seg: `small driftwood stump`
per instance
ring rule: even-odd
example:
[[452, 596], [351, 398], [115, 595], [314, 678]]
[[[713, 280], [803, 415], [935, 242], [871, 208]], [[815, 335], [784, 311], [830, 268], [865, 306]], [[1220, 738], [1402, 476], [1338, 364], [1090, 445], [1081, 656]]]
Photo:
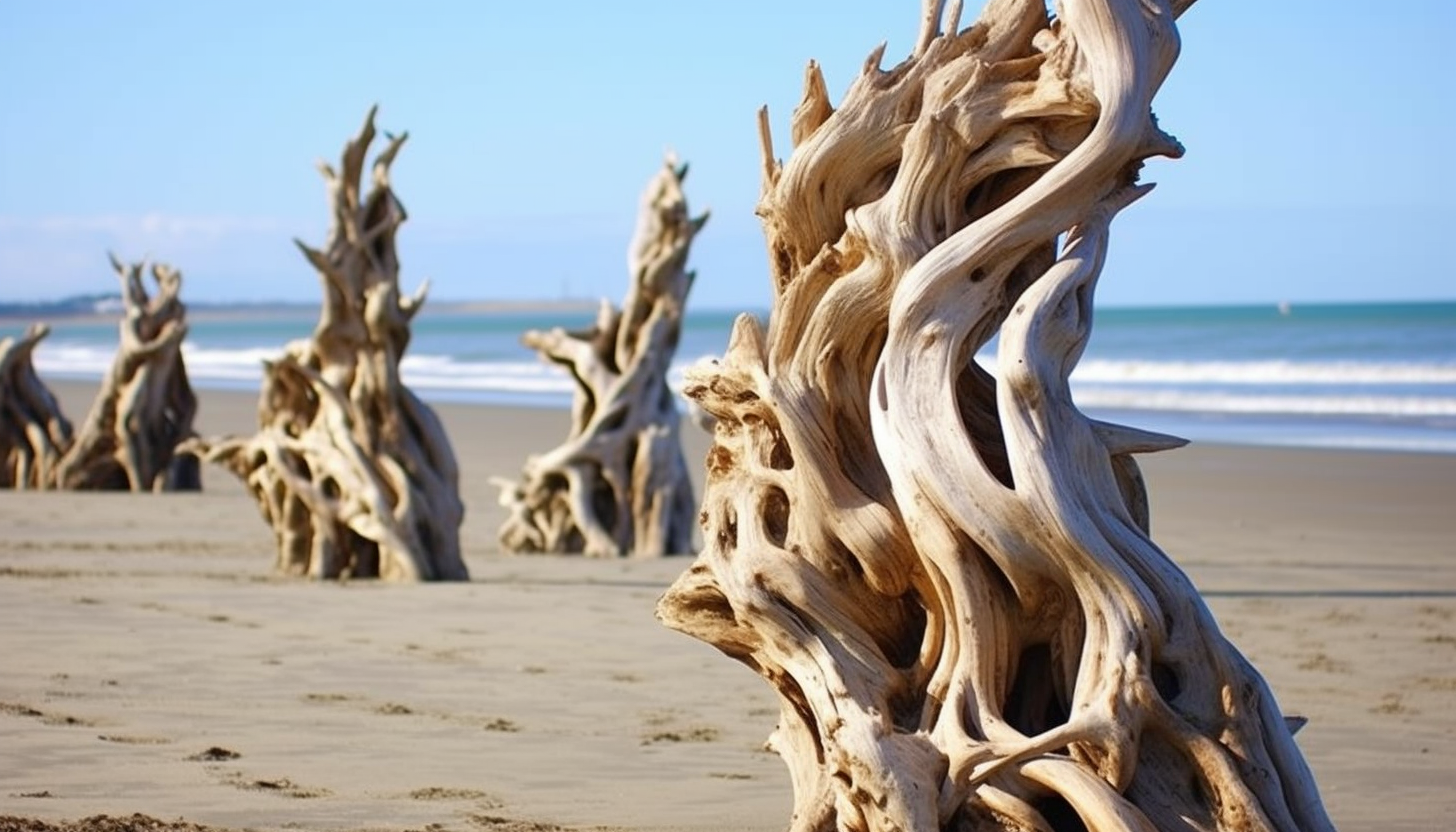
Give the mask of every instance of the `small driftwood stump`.
[[685, 269], [691, 243], [708, 216], [691, 217], [681, 185], [688, 169], [669, 154], [663, 167], [645, 189], [628, 258], [630, 285], [620, 312], [604, 299], [594, 326], [582, 331], [528, 331], [522, 342], [569, 371], [576, 383], [570, 431], [565, 443], [546, 454], [529, 457], [519, 483], [497, 479], [509, 515], [498, 535], [504, 550], [515, 552], [579, 553], [595, 557], [654, 556], [690, 553], [696, 507], [681, 447], [678, 409], [666, 379], [680, 335], [685, 300], [695, 275]]
[[179, 444], [193, 436], [197, 402], [186, 373], [180, 347], [187, 332], [184, 304], [180, 301], [181, 273], [168, 265], [154, 264], [150, 271], [158, 290], [150, 297], [142, 279], [144, 263], [123, 264], [112, 255], [111, 262], [120, 279], [125, 312], [120, 327], [120, 347], [86, 418], [80, 423], [74, 441], [56, 468], [56, 487], [63, 489], [105, 489], [143, 491], [199, 490], [201, 477], [197, 458], [177, 451]]
[[323, 251], [294, 241], [321, 276], [324, 295], [320, 320], [311, 338], [290, 344], [281, 358], [266, 364], [259, 406], [259, 432], [252, 437], [214, 439], [192, 443], [190, 449], [236, 473], [251, 490], [278, 541], [277, 572], [323, 579], [369, 577], [403, 581], [468, 579], [457, 536], [464, 511], [458, 493], [458, 467], [446, 433], [435, 412], [401, 382], [398, 366], [410, 339], [410, 322], [424, 302], [427, 284], [412, 297], [400, 297], [395, 236], [407, 213], [390, 188], [389, 167], [408, 135], [388, 136], [388, 145], [373, 161], [373, 189], [366, 197], [360, 184], [366, 155], [375, 134], [373, 108], [357, 137], [345, 145], [340, 171], [321, 163], [333, 212], [330, 235]]
[[120, 345], [87, 416], [74, 433], [55, 399], [36, 374], [31, 361], [35, 345], [50, 332], [44, 324], [33, 325], [22, 338], [0, 341], [0, 450], [5, 467], [0, 487], [38, 489], [164, 491], [200, 489], [199, 460], [178, 450], [179, 444], [192, 436], [197, 403], [186, 374], [181, 345], [186, 333], [185, 308], [179, 299], [181, 273], [160, 263], [150, 269], [159, 291], [151, 297], [143, 284], [144, 263], [122, 265], [114, 256], [110, 259], [122, 282], [125, 315], [120, 325]]
[[62, 457], [73, 441], [71, 424], [62, 413], [58, 401], [36, 374], [32, 361], [33, 349], [50, 331], [46, 324], [32, 324], [20, 338], [0, 338], [0, 489], [39, 490], [54, 487], [56, 472]]
[[[1178, 53], [1175, 18], [1192, 0], [1064, 0], [1051, 19], [1042, 0], [992, 0], [979, 23], [961, 31], [958, 3], [927, 2], [913, 55], [886, 73], [874, 52], [836, 111], [813, 63], [793, 123], [794, 153], [777, 164], [764, 123], [765, 186], [759, 209], [768, 237], [775, 302], [766, 334], [750, 317], [739, 320], [723, 360], [691, 374], [687, 389], [717, 421], [703, 507], [706, 550], [660, 601], [658, 615], [669, 626], [705, 640], [763, 675], [781, 696], [781, 719], [770, 742], [789, 766], [795, 797], [792, 830], [1331, 830], [1315, 785], [1265, 680], [1223, 635], [1192, 583], [1149, 538], [1146, 493], [1132, 454], [1177, 447], [1183, 440], [1091, 420], [1075, 407], [1067, 382], [1090, 333], [1093, 295], [1114, 214], [1148, 190], [1135, 179], [1145, 157], [1181, 155], [1181, 146], [1156, 126], [1149, 104]], [[972, 357], [999, 332], [995, 370], [983, 370]]]

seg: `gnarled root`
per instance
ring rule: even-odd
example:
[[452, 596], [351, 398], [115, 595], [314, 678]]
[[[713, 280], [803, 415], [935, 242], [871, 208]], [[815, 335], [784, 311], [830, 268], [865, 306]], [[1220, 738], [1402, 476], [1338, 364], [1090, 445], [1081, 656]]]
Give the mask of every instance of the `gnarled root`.
[[177, 451], [179, 444], [195, 435], [193, 423], [198, 407], [186, 371], [180, 347], [187, 332], [184, 304], [180, 301], [181, 272], [164, 264], [154, 264], [150, 271], [158, 290], [151, 296], [142, 281], [145, 263], [123, 264], [112, 255], [111, 262], [122, 283], [125, 310], [118, 351], [86, 418], [80, 425], [73, 443], [57, 468], [56, 485], [63, 489], [114, 489], [138, 491], [197, 490], [202, 486], [197, 458]]
[[277, 571], [318, 578], [375, 577], [391, 580], [462, 580], [468, 577], [457, 539], [463, 511], [458, 492], [458, 468], [447, 435], [433, 411], [400, 381], [398, 366], [410, 338], [410, 321], [424, 302], [424, 287], [413, 297], [400, 297], [395, 234], [407, 215], [390, 188], [389, 166], [408, 135], [393, 136], [373, 165], [373, 188], [365, 198], [360, 184], [366, 154], [375, 134], [372, 108], [359, 135], [345, 146], [340, 172], [321, 164], [333, 205], [333, 223], [325, 250], [297, 245], [321, 276], [325, 295], [320, 320], [311, 339], [290, 344], [280, 359], [267, 365], [259, 405], [259, 433], [252, 437], [197, 440], [188, 449], [231, 470], [248, 485], [278, 542]]
[[630, 288], [620, 312], [604, 299], [594, 326], [578, 333], [560, 329], [526, 332], [522, 342], [570, 372], [576, 383], [569, 437], [559, 448], [527, 459], [520, 482], [497, 479], [508, 516], [498, 535], [503, 548], [512, 552], [579, 553], [596, 557], [681, 555], [691, 552], [694, 505], [691, 482], [681, 449], [678, 410], [666, 380], [679, 337], [685, 300], [695, 275], [685, 269], [692, 239], [707, 221], [707, 215], [691, 218], [681, 184], [687, 170], [670, 155], [643, 195], [636, 233], [629, 251]]
[[72, 428], [54, 396], [37, 375], [32, 362], [34, 348], [50, 331], [48, 326], [38, 323], [30, 325], [22, 336], [0, 339], [0, 489], [40, 490], [53, 487], [60, 460], [73, 441]]
[[[958, 5], [929, 2], [913, 57], [886, 73], [874, 53], [836, 111], [813, 64], [793, 124], [794, 154], [778, 165], [764, 127], [765, 187], [759, 208], [768, 238], [775, 297], [767, 332], [745, 316], [721, 362], [690, 374], [687, 393], [717, 420], [703, 507], [706, 550], [659, 602], [659, 618], [756, 669], [779, 691], [783, 712], [772, 742], [789, 766], [795, 793], [794, 830], [1310, 830], [1331, 828], [1312, 780], [1266, 683], [1221, 633], [1190, 581], [1149, 538], [1146, 493], [1132, 454], [1177, 447], [1183, 440], [1091, 420], [1076, 408], [1066, 382], [1091, 332], [1092, 298], [1112, 216], [1147, 190], [1134, 184], [1142, 159], [1182, 151], [1153, 121], [1149, 105], [1178, 51], [1174, 17], [1188, 4], [1134, 0], [1067, 0], [1051, 20], [1041, 2], [993, 0], [978, 24], [961, 31]], [[994, 370], [982, 369], [973, 356], [999, 334]]]

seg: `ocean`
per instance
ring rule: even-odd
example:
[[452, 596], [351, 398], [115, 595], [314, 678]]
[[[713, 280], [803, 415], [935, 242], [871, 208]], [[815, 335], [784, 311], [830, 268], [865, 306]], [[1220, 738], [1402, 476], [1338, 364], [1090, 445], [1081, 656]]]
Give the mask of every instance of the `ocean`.
[[[1425, 303], [1098, 309], [1091, 342], [1072, 379], [1075, 399], [1088, 415], [1207, 442], [1456, 453], [1456, 302]], [[415, 321], [413, 339], [401, 368], [407, 383], [428, 399], [567, 408], [573, 387], [568, 376], [518, 343], [527, 328], [586, 327], [595, 316], [590, 308], [532, 312], [432, 310], [428, 304]], [[211, 310], [191, 315], [184, 353], [194, 388], [258, 389], [260, 362], [277, 354], [284, 342], [308, 336], [316, 320], [317, 308], [301, 306], [265, 313]], [[117, 340], [115, 321], [93, 318], [54, 321], [51, 334], [36, 351], [35, 364], [42, 378], [97, 380], [108, 369]], [[678, 383], [684, 366], [723, 351], [735, 312], [694, 311], [687, 317], [671, 382]], [[21, 332], [22, 322], [0, 322], [0, 337]]]

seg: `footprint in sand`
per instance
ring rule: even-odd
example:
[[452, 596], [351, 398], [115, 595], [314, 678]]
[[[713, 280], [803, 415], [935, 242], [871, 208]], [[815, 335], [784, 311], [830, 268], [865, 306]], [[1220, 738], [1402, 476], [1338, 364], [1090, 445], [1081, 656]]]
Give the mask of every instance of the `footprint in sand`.
[[1297, 664], [1298, 669], [1309, 671], [1319, 671], [1331, 673], [1348, 673], [1352, 670], [1350, 664], [1333, 658], [1320, 650]]
[[677, 730], [666, 730], [645, 734], [641, 741], [641, 745], [649, 745], [668, 742], [676, 743], [691, 742], [714, 742], [721, 736], [719, 730], [710, 726], [695, 726]]
[[512, 720], [501, 717], [480, 717], [444, 712], [426, 711], [397, 702], [387, 702], [371, 704], [366, 697], [340, 693], [306, 693], [302, 698], [308, 702], [324, 704], [338, 704], [366, 708], [376, 714], [387, 716], [413, 716], [430, 718], [469, 725], [477, 725], [487, 731], [506, 733], [516, 733], [522, 730], [521, 726]]
[[1402, 695], [1398, 693], [1388, 693], [1383, 696], [1380, 704], [1369, 709], [1371, 713], [1395, 715], [1408, 715], [1418, 713], [1416, 710], [1404, 704]]
[[94, 727], [95, 723], [89, 720], [62, 714], [46, 713], [22, 704], [4, 702], [0, 702], [0, 713], [17, 716], [37, 718], [44, 724], [48, 725], [69, 726]]
[[171, 739], [162, 737], [121, 735], [111, 735], [103, 734], [96, 737], [102, 741], [130, 745], [164, 745], [173, 743]]
[[207, 762], [232, 760], [240, 758], [242, 755], [237, 752], [217, 746], [213, 746], [201, 752], [189, 756], [185, 758], [188, 761], [203, 761]]
[[413, 790], [407, 794], [408, 799], [423, 801], [474, 801], [482, 808], [491, 809], [500, 807], [504, 805], [502, 801], [482, 791], [466, 788], [426, 787]]
[[330, 796], [333, 793], [326, 789], [306, 787], [293, 782], [287, 778], [257, 779], [247, 777], [240, 770], [224, 774], [221, 780], [224, 784], [233, 786], [242, 790], [274, 793], [296, 799], [310, 799]]

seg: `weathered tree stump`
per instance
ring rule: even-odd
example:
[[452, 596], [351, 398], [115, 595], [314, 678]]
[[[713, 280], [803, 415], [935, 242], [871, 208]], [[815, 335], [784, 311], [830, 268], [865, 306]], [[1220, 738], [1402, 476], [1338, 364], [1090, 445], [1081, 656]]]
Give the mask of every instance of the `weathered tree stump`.
[[180, 443], [192, 436], [197, 403], [186, 374], [181, 345], [186, 333], [185, 306], [180, 302], [181, 273], [166, 265], [156, 264], [150, 269], [159, 291], [152, 297], [143, 284], [144, 263], [122, 264], [114, 256], [110, 259], [121, 280], [125, 310], [118, 349], [86, 418], [74, 432], [55, 399], [34, 371], [31, 353], [50, 328], [34, 324], [21, 339], [0, 342], [0, 452], [5, 458], [6, 473], [0, 475], [0, 487], [41, 489], [159, 491], [200, 489], [198, 459], [177, 450]]
[[323, 579], [370, 577], [402, 581], [468, 579], [457, 536], [464, 511], [458, 493], [458, 465], [444, 429], [435, 412], [401, 382], [398, 366], [410, 339], [410, 321], [423, 305], [427, 284], [412, 297], [400, 297], [395, 236], [407, 214], [390, 187], [389, 167], [408, 135], [391, 136], [372, 166], [373, 187], [366, 198], [360, 185], [365, 158], [375, 134], [373, 108], [357, 137], [345, 145], [339, 172], [322, 163], [333, 213], [327, 245], [322, 251], [294, 241], [321, 276], [324, 295], [320, 320], [310, 339], [290, 343], [280, 359], [266, 364], [259, 406], [259, 432], [253, 437], [200, 440], [188, 446], [196, 453], [231, 470], [247, 484], [278, 541], [277, 572]]
[[[886, 73], [876, 51], [835, 111], [813, 63], [793, 123], [794, 153], [779, 165], [764, 125], [765, 184], [760, 206], [770, 253], [775, 305], [765, 334], [751, 317], [739, 320], [723, 360], [689, 375], [688, 393], [717, 419], [703, 506], [705, 551], [658, 603], [663, 623], [708, 642], [762, 674], [781, 695], [781, 718], [770, 742], [789, 766], [795, 794], [792, 830], [1330, 830], [1314, 781], [1265, 681], [1220, 631], [1193, 585], [1149, 537], [1146, 492], [1131, 454], [1177, 447], [1182, 440], [1089, 419], [1076, 408], [1066, 382], [1090, 334], [1093, 292], [1114, 214], [1148, 190], [1135, 181], [1143, 159], [1182, 151], [1152, 120], [1150, 101], [1177, 56], [1176, 18], [1190, 0], [1064, 0], [1051, 20], [1041, 0], [992, 0], [979, 23], [961, 31], [958, 5], [931, 1], [912, 57]], [[995, 368], [983, 370], [972, 357], [999, 332]]]
[[0, 464], [0, 489], [39, 490], [53, 488], [60, 460], [73, 441], [72, 428], [54, 396], [37, 375], [32, 362], [34, 348], [50, 331], [48, 326], [37, 323], [30, 326], [21, 337], [0, 339]]
[[188, 454], [176, 452], [179, 444], [193, 436], [197, 402], [187, 376], [180, 347], [187, 332], [185, 305], [180, 301], [181, 272], [164, 264], [153, 264], [150, 271], [158, 290], [150, 296], [143, 282], [144, 263], [123, 264], [112, 255], [111, 262], [120, 279], [125, 310], [120, 327], [120, 345], [86, 418], [80, 423], [74, 441], [56, 468], [57, 488], [146, 491], [198, 490], [201, 486], [198, 459]]
[[680, 441], [680, 416], [667, 377], [680, 335], [685, 301], [695, 275], [685, 268], [692, 239], [707, 221], [707, 214], [691, 218], [681, 184], [688, 170], [669, 154], [663, 167], [645, 189], [628, 258], [630, 284], [621, 311], [603, 299], [595, 325], [583, 331], [528, 331], [521, 340], [543, 357], [568, 369], [576, 383], [567, 441], [548, 453], [528, 457], [520, 482], [498, 479], [502, 504], [510, 512], [498, 535], [504, 549], [511, 552], [579, 553], [594, 557], [655, 556], [690, 553], [696, 507]]

